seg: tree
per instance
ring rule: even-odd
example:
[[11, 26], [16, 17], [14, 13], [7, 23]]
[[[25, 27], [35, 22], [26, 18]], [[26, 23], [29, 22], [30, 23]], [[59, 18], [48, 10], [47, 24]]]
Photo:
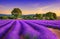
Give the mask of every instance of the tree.
[[8, 19], [8, 16], [2, 16], [2, 19]]
[[22, 11], [18, 8], [14, 8], [11, 13], [13, 14], [11, 15], [14, 15], [16, 19], [22, 16]]
[[33, 19], [33, 16], [28, 16], [27, 19]]
[[57, 18], [55, 13], [51, 12], [47, 12], [45, 18], [48, 20], [53, 20]]
[[14, 15], [12, 15], [7, 18], [11, 19], [15, 19]]
[[57, 16], [54, 12], [53, 15], [54, 19], [57, 19]]
[[36, 14], [37, 19], [43, 19], [43, 14]]
[[0, 19], [2, 19], [2, 16], [0, 16]]

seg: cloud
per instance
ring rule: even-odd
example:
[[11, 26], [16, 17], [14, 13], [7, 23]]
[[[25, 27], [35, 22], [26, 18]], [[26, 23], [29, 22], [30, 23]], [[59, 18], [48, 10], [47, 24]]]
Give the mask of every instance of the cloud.
[[0, 10], [0, 14], [10, 14], [10, 11], [8, 10]]
[[60, 5], [58, 4], [54, 4], [50, 5], [41, 7], [39, 7], [35, 10], [39, 13], [45, 13], [51, 11], [49, 12], [54, 12], [58, 15], [56, 16], [60, 16]]
[[27, 9], [23, 10], [25, 9], [21, 10], [23, 11], [23, 14], [37, 14], [35, 13], [43, 14], [50, 11], [50, 12], [54, 12], [58, 15], [56, 16], [60, 16], [60, 5], [58, 4], [53, 4], [49, 5], [41, 7], [37, 7], [33, 9]]
[[0, 5], [0, 14], [10, 14], [10, 10], [5, 7], [6, 6]]
[[0, 8], [3, 8], [5, 6], [0, 5]]
[[[49, 5], [40, 7], [38, 3], [34, 5], [33, 6], [32, 4], [33, 8], [32, 7], [25, 9], [21, 8], [24, 15], [25, 14], [34, 14], [38, 13], [42, 14], [50, 11], [53, 12], [54, 12], [58, 15], [56, 16], [60, 16], [60, 4], [58, 3], [54, 4], [56, 3]], [[2, 13], [5, 14], [10, 14], [12, 10], [13, 6], [11, 9], [11, 7], [7, 8], [5, 6], [1, 6], [0, 4], [0, 9], [1, 7], [0, 11], [1, 15]], [[35, 7], [34, 8], [34, 6], [35, 6]]]

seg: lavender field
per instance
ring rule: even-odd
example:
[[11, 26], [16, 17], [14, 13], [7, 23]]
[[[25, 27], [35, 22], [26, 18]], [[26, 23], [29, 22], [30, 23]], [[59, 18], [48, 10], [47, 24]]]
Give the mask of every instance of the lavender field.
[[[0, 39], [57, 39], [57, 38], [56, 34], [52, 33], [48, 28], [51, 28], [60, 30], [60, 20], [0, 20]], [[22, 36], [23, 36], [23, 37], [22, 38]]]

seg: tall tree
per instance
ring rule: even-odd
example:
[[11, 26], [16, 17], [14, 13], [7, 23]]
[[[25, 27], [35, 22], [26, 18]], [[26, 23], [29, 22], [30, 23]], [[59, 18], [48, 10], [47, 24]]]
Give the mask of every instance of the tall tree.
[[13, 14], [11, 15], [14, 15], [16, 19], [22, 16], [22, 11], [18, 8], [14, 8], [11, 13]]
[[57, 15], [54, 13], [53, 12], [54, 19], [57, 19]]
[[51, 12], [47, 12], [46, 15], [46, 19], [51, 20], [53, 20], [57, 18], [55, 13]]

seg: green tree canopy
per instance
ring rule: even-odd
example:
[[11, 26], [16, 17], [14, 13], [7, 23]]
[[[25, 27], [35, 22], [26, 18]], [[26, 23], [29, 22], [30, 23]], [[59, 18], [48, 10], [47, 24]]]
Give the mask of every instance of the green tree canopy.
[[15, 19], [14, 15], [12, 15], [7, 18], [11, 19]]
[[0, 19], [2, 19], [2, 16], [0, 16]]
[[0, 18], [4, 19], [8, 19], [8, 16], [3, 16]]
[[57, 19], [57, 16], [54, 12], [53, 15], [54, 19]]
[[16, 19], [22, 16], [22, 11], [18, 8], [14, 8], [11, 13], [13, 14], [11, 15], [14, 15]]
[[51, 20], [53, 20], [57, 18], [56, 14], [52, 12], [47, 12], [46, 15], [46, 19]]
[[37, 19], [43, 19], [43, 14], [36, 14]]

